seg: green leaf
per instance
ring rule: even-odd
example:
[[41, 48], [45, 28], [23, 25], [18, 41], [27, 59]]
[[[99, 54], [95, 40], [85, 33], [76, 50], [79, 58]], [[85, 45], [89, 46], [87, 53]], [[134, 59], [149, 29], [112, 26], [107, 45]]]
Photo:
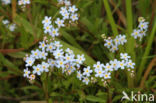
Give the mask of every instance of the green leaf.
[[86, 96], [86, 100], [93, 102], [104, 102], [105, 103], [107, 101], [101, 98], [90, 95], [88, 96]]

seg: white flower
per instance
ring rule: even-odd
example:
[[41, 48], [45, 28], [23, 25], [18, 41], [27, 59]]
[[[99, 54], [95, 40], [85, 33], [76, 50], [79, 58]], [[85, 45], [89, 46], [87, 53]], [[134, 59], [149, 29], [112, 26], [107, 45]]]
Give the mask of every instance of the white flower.
[[119, 62], [119, 66], [121, 69], [125, 69], [126, 64], [124, 60], [123, 60]]
[[136, 40], [137, 38], [137, 36], [138, 38], [140, 34], [140, 30], [138, 30], [134, 29], [132, 34], [131, 34]]
[[9, 30], [13, 32], [16, 28], [16, 24], [12, 24], [9, 26]]
[[34, 68], [33, 73], [34, 74], [41, 75], [41, 73], [43, 70], [41, 66], [41, 65], [38, 64], [37, 66], [33, 66], [33, 70]]
[[129, 57], [127, 53], [120, 53], [120, 58], [127, 61], [129, 58], [130, 60], [130, 55]]
[[78, 10], [75, 5], [69, 7], [69, 12], [74, 13], [77, 11], [78, 11]]
[[115, 45], [118, 45], [116, 46], [120, 45], [120, 40], [119, 36], [116, 36], [115, 40], [114, 38]]
[[58, 49], [63, 46], [60, 44], [60, 41], [55, 41], [54, 44], [57, 49]]
[[48, 59], [48, 62], [51, 68], [52, 67], [53, 68], [56, 64], [55, 60], [51, 59]]
[[52, 37], [59, 36], [58, 29], [57, 27], [56, 29], [54, 28], [53, 27], [50, 33], [50, 34]]
[[44, 28], [44, 33], [51, 33], [52, 27], [54, 26], [50, 25], [45, 25]]
[[39, 43], [39, 48], [42, 48], [40, 49], [45, 50], [46, 45], [44, 41], [40, 42]]
[[47, 45], [46, 51], [48, 51], [52, 53], [55, 48], [54, 44], [52, 43], [48, 44]]
[[68, 13], [68, 11], [66, 7], [61, 7], [60, 9], [60, 13], [62, 16], [66, 13]]
[[85, 60], [85, 58], [83, 54], [81, 55], [77, 55], [77, 57], [76, 62], [80, 64], [82, 64]]
[[104, 72], [104, 78], [106, 79], [110, 79], [112, 77], [110, 75], [112, 74], [110, 72], [106, 72], [105, 74]]
[[[73, 54], [73, 51], [71, 49], [67, 48], [65, 51], [70, 54]], [[81, 57], [79, 56], [81, 55], [77, 56], [77, 57]]]
[[126, 67], [127, 66], [129, 68], [130, 68], [134, 69], [135, 63], [132, 62], [132, 60], [128, 60], [127, 63]]
[[42, 62], [41, 66], [43, 71], [42, 72], [44, 71], [47, 72], [49, 71], [48, 67], [49, 69], [49, 64], [48, 63]]
[[82, 79], [83, 75], [82, 76], [81, 71], [77, 71], [77, 77], [80, 81]]
[[59, 68], [64, 68], [65, 67], [65, 63], [63, 59], [61, 59], [55, 62], [58, 64], [56, 65], [58, 69]]
[[103, 77], [105, 72], [103, 69], [99, 69], [94, 72], [96, 72], [95, 77]]
[[34, 64], [35, 60], [35, 59], [31, 57], [27, 57], [25, 63], [26, 61], [26, 66], [32, 66]]
[[68, 12], [64, 12], [66, 13], [62, 14], [64, 20], [69, 19], [69, 13]]
[[70, 18], [73, 22], [74, 21], [78, 20], [78, 15], [76, 14], [71, 14]]
[[37, 48], [34, 52], [34, 50], [30, 52], [33, 54], [30, 56], [36, 58], [34, 59], [39, 59], [41, 52], [41, 50], [40, 52]]
[[49, 53], [47, 53], [44, 51], [43, 50], [40, 54], [40, 58], [44, 59], [45, 60], [48, 54]]
[[82, 82], [84, 82], [87, 86], [90, 81], [88, 77], [84, 77]]
[[112, 44], [112, 39], [108, 39], [104, 41], [107, 42], [103, 45], [106, 46], [108, 48], [110, 48], [111, 47], [113, 43]]
[[94, 64], [93, 66], [95, 69], [95, 71], [103, 68], [104, 66], [104, 64], [101, 64], [98, 60], [97, 64]]
[[36, 76], [33, 74], [32, 73], [29, 77], [30, 80], [34, 80]]
[[118, 47], [116, 45], [112, 45], [111, 49], [109, 50], [114, 53], [114, 52], [118, 50]]
[[119, 61], [116, 59], [112, 60], [114, 61], [110, 61], [111, 66], [115, 69], [113, 70], [118, 70], [119, 66]]
[[108, 63], [105, 64], [107, 65], [104, 65], [105, 70], [108, 71], [113, 71], [113, 69], [112, 65], [111, 65]]
[[42, 24], [46, 25], [50, 25], [51, 23], [51, 17], [45, 16], [44, 21], [43, 19]]
[[87, 68], [84, 68], [83, 76], [84, 75], [85, 75], [89, 77], [92, 72], [92, 69], [91, 71], [90, 66], [87, 66]]
[[58, 25], [59, 29], [60, 27], [64, 27], [65, 25], [64, 24], [64, 20], [59, 19], [61, 18], [56, 18], [58, 19], [54, 22]]
[[24, 1], [24, 5], [29, 4], [30, 4], [30, 0], [22, 0]]
[[66, 63], [71, 62], [75, 61], [74, 60], [75, 55], [73, 55], [65, 54], [65, 57], [64, 58]]
[[142, 30], [146, 30], [148, 27], [148, 22], [140, 22], [138, 27]]
[[123, 44], [127, 42], [126, 36], [124, 35], [119, 35], [120, 40], [120, 44], [125, 45]]
[[9, 24], [10, 22], [8, 20], [4, 20], [1, 22], [5, 25]]
[[63, 55], [64, 53], [62, 49], [57, 49], [57, 50], [53, 52], [53, 54], [56, 59], [63, 58]]
[[24, 75], [22, 76], [29, 78], [30, 71], [29, 71], [27, 67], [25, 70], [24, 68]]
[[2, 0], [2, 3], [6, 5], [11, 4], [11, 0]]

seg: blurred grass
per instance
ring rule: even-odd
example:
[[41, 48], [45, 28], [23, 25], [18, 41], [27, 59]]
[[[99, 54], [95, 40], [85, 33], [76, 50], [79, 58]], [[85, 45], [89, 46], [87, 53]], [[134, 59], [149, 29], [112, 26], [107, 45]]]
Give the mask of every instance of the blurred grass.
[[[104, 47], [103, 42], [100, 35], [104, 33], [108, 36], [115, 36], [119, 34], [126, 34], [128, 38], [128, 44], [122, 49], [131, 55], [136, 63], [136, 77], [133, 84], [128, 75], [128, 82], [124, 71], [118, 71], [110, 83], [110, 86], [106, 88], [101, 85], [94, 84], [89, 87], [80, 85], [80, 81], [74, 78], [76, 74], [74, 74], [69, 77], [65, 77], [60, 74], [53, 73], [50, 78], [46, 81], [48, 85], [46, 94], [48, 91], [49, 101], [63, 101], [68, 103], [71, 102], [84, 102], [88, 103], [93, 102], [98, 102], [102, 103], [109, 102], [120, 102], [122, 95], [122, 91], [124, 90], [128, 93], [132, 90], [136, 92], [139, 91], [146, 93], [155, 93], [156, 86], [155, 79], [156, 81], [155, 70], [153, 69], [151, 70], [144, 84], [145, 89], [139, 88], [141, 80], [150, 62], [155, 56], [156, 52], [155, 45], [156, 22], [154, 22], [156, 10], [154, 0], [113, 0], [107, 0], [72, 0], [72, 3], [76, 5], [79, 9], [80, 19], [77, 26], [71, 25], [73, 26], [68, 25], [67, 28], [62, 28], [60, 34], [62, 35], [56, 39], [61, 41], [65, 48], [69, 47], [69, 48], [73, 49], [75, 53], [84, 53], [87, 60], [85, 64], [88, 65], [92, 65], [98, 60], [105, 63], [117, 56], [118, 54], [113, 55]], [[55, 18], [58, 13], [59, 7], [56, 2], [56, 0], [32, 0], [32, 4], [26, 7], [26, 11], [22, 11], [18, 5], [15, 4], [16, 0], [13, 0], [12, 5], [7, 6], [0, 4], [0, 99], [0, 103], [16, 103], [23, 100], [45, 100], [45, 92], [43, 88], [40, 80], [35, 82], [34, 84], [30, 84], [26, 79], [22, 77], [22, 72], [24, 68], [24, 64], [23, 57], [33, 49], [38, 47], [38, 41], [42, 40], [44, 35], [41, 22], [45, 15], [50, 16]], [[147, 34], [147, 37], [142, 40], [142, 45], [137, 48], [138, 42], [131, 38], [130, 34], [137, 25], [137, 19], [140, 15], [144, 17], [150, 22], [149, 30]], [[15, 32], [10, 32], [1, 22], [3, 19], [8, 19], [12, 22], [16, 23], [18, 27]]]

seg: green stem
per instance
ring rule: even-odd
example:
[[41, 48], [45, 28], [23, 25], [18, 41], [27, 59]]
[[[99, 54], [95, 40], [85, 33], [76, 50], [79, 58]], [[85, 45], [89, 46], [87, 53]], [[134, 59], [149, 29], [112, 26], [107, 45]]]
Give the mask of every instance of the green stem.
[[[135, 43], [133, 36], [132, 38], [131, 34], [133, 30], [133, 26], [132, 11], [132, 0], [128, 0], [124, 1], [126, 2], [126, 8], [127, 22], [127, 40], [128, 42], [126, 48], [127, 53], [131, 55], [132, 57], [133, 62], [135, 62], [135, 56], [134, 45], [135, 47], [134, 41]], [[127, 74], [128, 82], [128, 87], [133, 87], [134, 85], [134, 81], [131, 77], [129, 72], [127, 71], [128, 76]]]
[[111, 10], [108, 3], [108, 0], [103, 0], [104, 4], [108, 17], [110, 24], [112, 28], [113, 33], [116, 37], [118, 34], [118, 32], [117, 27], [114, 21]]
[[152, 42], [153, 42], [156, 30], [156, 20], [155, 18], [154, 25], [154, 26], [151, 33], [149, 38], [148, 39], [147, 47], [146, 48], [143, 56], [140, 64], [139, 69], [137, 73], [137, 83], [140, 81], [142, 73], [144, 72], [142, 71], [146, 68], [144, 68], [147, 60], [148, 59], [147, 56], [149, 55], [152, 44]]

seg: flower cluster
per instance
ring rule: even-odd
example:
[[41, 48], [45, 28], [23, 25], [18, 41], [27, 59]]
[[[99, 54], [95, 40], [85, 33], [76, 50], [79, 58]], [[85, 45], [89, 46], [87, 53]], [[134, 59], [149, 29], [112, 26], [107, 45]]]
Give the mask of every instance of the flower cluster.
[[18, 3], [18, 5], [23, 5], [24, 6], [28, 4], [30, 4], [30, 0], [19, 0]]
[[11, 0], [1, 0], [3, 4], [7, 5], [10, 4], [11, 4]]
[[71, 2], [68, 0], [56, 0], [60, 3], [58, 4], [65, 4], [67, 6], [71, 5]]
[[61, 7], [60, 9], [60, 13], [62, 17], [63, 18], [57, 18], [56, 21], [53, 22], [57, 25], [57, 27], [53, 25], [52, 24], [51, 19], [53, 18], [46, 16], [45, 15], [44, 21], [43, 19], [42, 23], [44, 26], [44, 33], [48, 33], [50, 35], [54, 38], [54, 37], [59, 36], [59, 35], [58, 31], [59, 33], [59, 28], [63, 27], [65, 26], [65, 22], [69, 21], [70, 23], [71, 21], [74, 22], [77, 20], [78, 20], [78, 14], [75, 12], [78, 11], [78, 10], [74, 4], [73, 6], [69, 6]]
[[85, 68], [84, 67], [82, 74], [80, 70], [78, 71], [77, 72], [77, 76], [79, 79], [80, 80], [86, 84], [88, 84], [90, 82], [95, 82], [100, 79], [102, 80], [100, 81], [106, 80], [111, 78], [111, 72], [115, 71], [119, 69], [123, 69], [121, 70], [128, 68], [128, 70], [133, 69], [134, 69], [135, 63], [134, 64], [130, 58], [127, 53], [120, 53], [120, 59], [122, 60], [118, 60], [116, 59], [112, 60], [108, 63], [105, 64], [105, 66], [102, 62], [101, 64], [98, 60], [97, 64], [94, 64], [93, 67], [94, 69], [92, 70], [90, 66], [89, 66]]
[[118, 50], [118, 46], [120, 45], [124, 45], [127, 41], [126, 36], [125, 35], [121, 35], [121, 34], [117, 36], [116, 37], [114, 40], [109, 37], [108, 39], [104, 39], [105, 42], [104, 45], [106, 47], [112, 52], [114, 52]]
[[[62, 73], [65, 73], [69, 75], [75, 71], [75, 70], [79, 69], [81, 65], [82, 65], [85, 60], [84, 55], [79, 55], [75, 56], [75, 55], [72, 50], [71, 51], [68, 47], [65, 51], [62, 49], [61, 48], [62, 46], [59, 41], [47, 42], [47, 40], [45, 41], [39, 42], [39, 48], [40, 49], [32, 50], [30, 55], [25, 58], [26, 65], [24, 66], [28, 67], [25, 69], [24, 70], [24, 77], [26, 77], [30, 79], [30, 80], [34, 80], [35, 79], [35, 75], [40, 75], [44, 72], [48, 72], [53, 69], [55, 68], [59, 68], [57, 69], [62, 70]], [[28, 68], [32, 68], [33, 69], [32, 72], [28, 69]], [[37, 62], [37, 63], [41, 61], [41, 64], [36, 64], [36, 60]]]
[[148, 30], [148, 25], [149, 23], [144, 21], [146, 20], [142, 17], [139, 17], [138, 21], [139, 21], [138, 29], [134, 29], [132, 34], [131, 34], [135, 39], [140, 38], [140, 41], [143, 37], [144, 36], [146, 35], [147, 28]]
[[6, 27], [7, 28], [12, 32], [16, 29], [16, 24], [8, 24], [11, 23], [7, 20], [3, 20], [2, 22]]

